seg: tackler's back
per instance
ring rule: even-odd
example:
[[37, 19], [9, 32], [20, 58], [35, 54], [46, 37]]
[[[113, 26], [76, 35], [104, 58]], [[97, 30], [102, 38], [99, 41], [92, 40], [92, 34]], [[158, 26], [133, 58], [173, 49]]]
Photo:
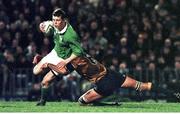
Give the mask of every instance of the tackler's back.
[[104, 65], [103, 65], [89, 55], [86, 54], [86, 55], [79, 57], [78, 57], [72, 61], [71, 62], [71, 63], [76, 71], [82, 76], [93, 83], [97, 82], [99, 80], [106, 75], [107, 71]]

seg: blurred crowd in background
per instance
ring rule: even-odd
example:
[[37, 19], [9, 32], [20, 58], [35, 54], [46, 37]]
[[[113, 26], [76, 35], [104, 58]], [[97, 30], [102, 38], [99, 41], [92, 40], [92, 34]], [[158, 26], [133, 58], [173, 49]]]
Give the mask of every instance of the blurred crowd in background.
[[[48, 20], [51, 20], [52, 12], [54, 9], [60, 7], [67, 13], [69, 22], [78, 33], [81, 39], [82, 45], [84, 47], [85, 51], [111, 69], [116, 71], [130, 73], [132, 68], [138, 71], [143, 71], [144, 69], [148, 69], [148, 71], [165, 71], [169, 69], [174, 69], [176, 74], [171, 77], [176, 76], [176, 82], [180, 77], [180, 6], [180, 0], [0, 0], [0, 72], [2, 81], [8, 81], [3, 77], [7, 77], [9, 70], [13, 70], [17, 68], [27, 68], [32, 69], [33, 66], [32, 61], [34, 55], [38, 53], [45, 56], [52, 48], [54, 44], [51, 38], [45, 36], [40, 32], [39, 27], [40, 22]], [[143, 79], [144, 81], [151, 80], [149, 79]]]

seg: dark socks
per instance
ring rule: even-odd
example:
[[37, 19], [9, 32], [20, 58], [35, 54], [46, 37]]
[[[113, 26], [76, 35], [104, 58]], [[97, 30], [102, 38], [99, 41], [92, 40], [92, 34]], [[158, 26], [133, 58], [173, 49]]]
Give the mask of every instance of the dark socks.
[[50, 88], [46, 88], [42, 87], [41, 90], [41, 97], [37, 104], [35, 105], [38, 106], [45, 106], [48, 94], [48, 89]]
[[47, 99], [49, 88], [46, 88], [42, 87], [41, 90], [41, 100], [42, 100], [46, 101]]

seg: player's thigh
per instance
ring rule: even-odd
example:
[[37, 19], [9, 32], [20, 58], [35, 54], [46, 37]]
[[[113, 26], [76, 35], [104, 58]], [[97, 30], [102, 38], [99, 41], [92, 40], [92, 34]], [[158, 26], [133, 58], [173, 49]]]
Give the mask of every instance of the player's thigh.
[[95, 91], [94, 89], [91, 89], [89, 90], [80, 97], [80, 99], [82, 99], [87, 103], [93, 102], [94, 101], [98, 99], [104, 97], [102, 96]]
[[[33, 72], [35, 75], [39, 75], [37, 74], [42, 73], [43, 69], [42, 70], [42, 65], [46, 63], [50, 63], [55, 65], [64, 60], [58, 56], [55, 50], [52, 50], [51, 52], [41, 59], [41, 61], [37, 64], [36, 65], [33, 70]], [[55, 72], [57, 76], [58, 73]]]
[[50, 63], [56, 65], [60, 62], [64, 60], [65, 59], [60, 58], [57, 54], [55, 50], [53, 50], [41, 60], [42, 64], [45, 63]]

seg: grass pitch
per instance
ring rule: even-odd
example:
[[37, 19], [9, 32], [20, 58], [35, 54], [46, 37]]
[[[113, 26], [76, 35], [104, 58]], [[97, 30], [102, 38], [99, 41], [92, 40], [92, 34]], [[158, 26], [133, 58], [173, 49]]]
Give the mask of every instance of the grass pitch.
[[0, 112], [180, 112], [180, 104], [178, 103], [157, 103], [137, 102], [121, 102], [117, 105], [115, 105], [112, 103], [101, 104], [102, 106], [93, 105], [87, 106], [81, 106], [76, 102], [47, 102], [46, 106], [35, 106], [36, 104], [36, 102], [8, 102], [0, 101]]

